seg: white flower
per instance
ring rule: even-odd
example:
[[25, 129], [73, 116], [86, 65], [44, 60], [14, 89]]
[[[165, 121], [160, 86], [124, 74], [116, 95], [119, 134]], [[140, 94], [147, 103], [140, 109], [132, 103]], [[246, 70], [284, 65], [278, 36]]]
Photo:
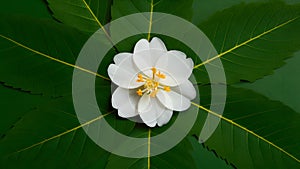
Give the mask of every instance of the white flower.
[[110, 78], [118, 87], [114, 92], [112, 96], [112, 106], [118, 110], [118, 115], [124, 118], [129, 118], [139, 116], [145, 124], [151, 127], [165, 125], [171, 118], [174, 111], [183, 111], [188, 109], [192, 103], [189, 101], [196, 97], [196, 92], [194, 87], [188, 79], [192, 72], [194, 64], [191, 58], [187, 58], [184, 53], [175, 50], [167, 51], [167, 50], [163, 42], [158, 38], [153, 38], [150, 43], [145, 38], [138, 41], [134, 48], [134, 53], [120, 53], [115, 56], [114, 59], [115, 64], [109, 65], [108, 72]]

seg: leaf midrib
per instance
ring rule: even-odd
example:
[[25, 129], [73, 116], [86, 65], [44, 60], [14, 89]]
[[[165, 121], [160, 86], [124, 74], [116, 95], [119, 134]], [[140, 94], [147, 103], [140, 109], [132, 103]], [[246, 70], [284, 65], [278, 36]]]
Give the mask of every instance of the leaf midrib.
[[148, 41], [150, 41], [152, 28], [153, 18], [153, 9], [154, 7], [153, 0], [151, 0], [150, 7], [150, 14], [149, 23], [148, 34], [148, 38], [147, 36]]
[[194, 69], [196, 69], [213, 61], [237, 49], [246, 45], [251, 42], [252, 42], [257, 39], [261, 38], [261, 37], [270, 33], [285, 26], [286, 25], [298, 19], [299, 17], [298, 15], [297, 17], [290, 19], [289, 20], [282, 23], [260, 34], [245, 41], [219, 54], [199, 64], [194, 66]]
[[27, 46], [26, 45], [12, 39], [1, 34], [0, 33], [0, 37], [9, 41], [14, 44], [27, 50], [44, 57], [51, 60], [65, 65], [71, 67], [78, 69], [85, 72], [96, 76], [110, 81], [110, 79], [104, 76], [97, 73], [84, 68], [67, 62], [56, 58], [44, 53]]
[[109, 41], [113, 46], [113, 48], [117, 51], [118, 51], [116, 47], [113, 45], [115, 45], [111, 37], [103, 25], [99, 20], [95, 14], [85, 0], [82, 0], [82, 1], [84, 4], [86, 8], [91, 15], [94, 21], [99, 25], [100, 29], [102, 29], [105, 35]]
[[64, 135], [77, 130], [81, 128], [91, 124], [97, 121], [102, 119], [106, 116], [112, 113], [113, 112], [108, 112], [108, 113], [101, 115], [80, 125], [70, 129], [58, 134], [51, 137], [45, 139], [37, 143], [33, 144], [32, 145], [21, 149], [14, 152], [10, 154], [7, 155], [9, 156], [13, 154], [22, 152], [30, 149], [43, 144], [54, 139], [59, 138]]
[[105, 29], [101, 22], [99, 20], [91, 9], [90, 7], [85, 0], [82, 0], [82, 1], [86, 7], [89, 12], [92, 16], [94, 20], [104, 32], [108, 39], [111, 40], [111, 39], [108, 33]]
[[274, 143], [266, 139], [258, 134], [235, 122], [234, 121], [227, 118], [202, 106], [196, 103], [192, 102], [191, 103], [191, 104], [205, 111], [210, 114], [219, 118], [231, 124], [232, 125], [237, 127], [251, 134], [261, 140], [267, 143], [277, 149], [291, 158], [296, 161], [300, 163], [300, 159], [297, 158], [293, 155], [286, 151], [285, 150]]
[[[151, 35], [152, 26], [153, 20], [153, 13], [154, 5], [153, 0], [151, 0], [150, 7], [150, 15], [149, 22], [148, 37], [147, 36], [148, 41], [150, 41]], [[148, 169], [152, 168], [151, 167], [151, 130], [149, 127], [148, 134], [148, 149], [147, 164]]]

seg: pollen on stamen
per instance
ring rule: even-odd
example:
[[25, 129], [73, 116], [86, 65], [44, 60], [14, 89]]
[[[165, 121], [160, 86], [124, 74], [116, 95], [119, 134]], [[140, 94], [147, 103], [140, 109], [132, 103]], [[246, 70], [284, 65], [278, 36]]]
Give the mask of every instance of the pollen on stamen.
[[170, 92], [171, 90], [169, 86], [164, 86], [164, 88], [163, 88], [166, 92]]
[[151, 69], [154, 75], [155, 73], [156, 75], [157, 70], [154, 66], [152, 69], [151, 67]]
[[143, 78], [143, 75], [142, 74], [138, 74], [138, 78]]
[[145, 82], [144, 78], [143, 80], [143, 75], [142, 74], [138, 74], [138, 77], [137, 82]]
[[159, 72], [155, 75], [158, 77], [162, 79], [165, 79], [166, 77], [166, 75], [161, 73], [162, 72]]
[[142, 96], [143, 94], [142, 90], [140, 89], [136, 91], [137, 95]]

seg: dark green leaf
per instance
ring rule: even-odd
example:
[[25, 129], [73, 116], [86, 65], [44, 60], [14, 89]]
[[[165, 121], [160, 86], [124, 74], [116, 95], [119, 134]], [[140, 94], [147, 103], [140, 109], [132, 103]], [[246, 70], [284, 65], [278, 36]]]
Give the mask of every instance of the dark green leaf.
[[82, 46], [87, 38], [74, 29], [56, 23], [52, 21], [33, 19], [22, 17], [4, 17], [0, 17], [1, 22], [0, 33], [0, 71], [5, 73], [0, 73], [0, 81], [12, 86], [36, 93], [41, 93], [53, 96], [59, 96], [69, 94], [71, 93], [71, 87], [73, 68], [78, 54]]
[[112, 10], [112, 19], [116, 19], [130, 14], [144, 12], [160, 12], [172, 14], [183, 18], [189, 20], [191, 20], [192, 16], [192, 6], [193, 0], [177, 0], [176, 3], [174, 1], [170, 0], [131, 0], [127, 1], [121, 0], [115, 0], [113, 1]]
[[[36, 108], [36, 106], [49, 100], [50, 100], [50, 98], [46, 98], [39, 95], [33, 95], [28, 92], [21, 91], [20, 89], [14, 89], [11, 87], [5, 86], [2, 84], [0, 84], [0, 97], [1, 95], [0, 103], [1, 111], [0, 116], [1, 114], [0, 123], [0, 140], [4, 138], [6, 136], [6, 132], [7, 132], [13, 128], [15, 124], [21, 120], [23, 115], [32, 110]], [[11, 113], [6, 113], [6, 112], [10, 112]]]
[[104, 25], [109, 22], [110, 18], [110, 7], [113, 0], [47, 0], [55, 18], [59, 20], [65, 24], [72, 26], [80, 30], [91, 34], [98, 30], [98, 29], [103, 28]]
[[[109, 159], [107, 164], [106, 169], [111, 169], [122, 168], [135, 169], [150, 168], [148, 167], [155, 169], [163, 168], [182, 169], [184, 168], [189, 169], [195, 169], [196, 167], [192, 154], [193, 148], [190, 142], [186, 139], [179, 144], [175, 147], [169, 151], [160, 155], [156, 156], [150, 158], [150, 164], [148, 163], [148, 159], [146, 158], [137, 159], [120, 157], [115, 155], [111, 155]], [[147, 136], [148, 132], [144, 132], [144, 136]]]
[[1, 128], [0, 132], [1, 136], [0, 141], [0, 168], [16, 168], [20, 169], [35, 168], [85, 168], [94, 166], [103, 167], [109, 154], [101, 149], [90, 140], [82, 129], [75, 127], [78, 126], [77, 118], [74, 113], [72, 104], [70, 104], [71, 99], [53, 99], [38, 95], [33, 95], [29, 93], [7, 87], [0, 85], [1, 103]]
[[[291, 168], [295, 169], [300, 167], [300, 148], [300, 135], [296, 133], [300, 130], [300, 115], [288, 107], [277, 101], [271, 101], [265, 97], [251, 91], [238, 88], [228, 87], [227, 101], [225, 110], [220, 123], [217, 129], [209, 140], [205, 144], [210, 149], [215, 150], [217, 154], [231, 163], [238, 168], [251, 168], [256, 169], [263, 168], [276, 168], [280, 169], [285, 168]], [[202, 87], [202, 96], [210, 97], [207, 87]], [[206, 106], [210, 104], [209, 99], [205, 99], [207, 103], [202, 104]]]
[[193, 157], [193, 162], [194, 160], [196, 164], [198, 169], [232, 169], [233, 167], [225, 163], [226, 162], [219, 158], [217, 158], [215, 154], [209, 151], [205, 148], [203, 144], [199, 144], [198, 140], [196, 138], [189, 136], [186, 139], [192, 144], [193, 148], [193, 149], [191, 152], [191, 153]]
[[[178, 0], [174, 4], [172, 0], [133, 0], [127, 1], [119, 0], [115, 0], [113, 1], [112, 10], [112, 19], [114, 20], [121, 17], [132, 14], [137, 13], [147, 12], [149, 13], [144, 15], [146, 20], [148, 21], [148, 25], [149, 29], [147, 34], [138, 35], [133, 38], [128, 39], [127, 38], [126, 43], [117, 45], [117, 50], [122, 51], [131, 50], [135, 43], [140, 39], [145, 38], [149, 40], [154, 36], [151, 32], [152, 26], [156, 23], [152, 19], [153, 12], [159, 12], [172, 14], [183, 18], [188, 20], [192, 20], [191, 19], [193, 13], [192, 6], [192, 0]], [[114, 36], [114, 34], [111, 35]]]
[[[0, 140], [0, 168], [16, 168], [20, 169], [25, 168], [85, 168], [95, 165], [99, 167], [104, 166], [108, 153], [91, 141], [81, 127], [90, 125], [88, 123], [80, 125], [74, 112], [72, 101], [68, 98], [63, 98], [59, 99], [56, 99], [46, 104], [39, 106], [35, 109], [21, 115], [21, 119], [16, 123], [12, 123], [13, 127], [6, 134], [4, 138]], [[12, 111], [6, 111], [1, 114], [1, 119], [13, 113]], [[102, 116], [88, 121], [91, 123], [95, 121], [101, 120]]]
[[300, 79], [299, 77], [300, 71], [299, 67], [300, 63], [300, 52], [297, 52], [294, 56], [286, 61], [287, 64], [285, 65], [281, 68], [275, 71], [275, 73], [269, 76], [264, 77], [263, 79], [260, 79], [253, 83], [243, 83], [238, 85], [238, 86], [248, 88], [260, 93], [266, 96], [271, 99], [280, 101], [293, 109], [297, 112], [300, 113], [300, 106], [299, 102], [300, 90], [299, 85], [300, 87]]
[[43, 0], [25, 0], [27, 1], [19, 0], [16, 0], [12, 1], [2, 1], [1, 4], [0, 9], [0, 13], [1, 15], [5, 14], [16, 15], [16, 14], [21, 15], [27, 15], [42, 18], [51, 18], [51, 15], [48, 9], [47, 10], [47, 5], [45, 1]]
[[227, 83], [229, 84], [238, 82], [243, 80], [252, 82], [266, 75], [273, 73], [273, 69], [280, 67], [284, 64], [284, 59], [292, 56], [294, 52], [300, 49], [299, 28], [300, 30], [300, 9], [299, 5], [289, 5], [279, 2], [272, 2], [268, 3], [264, 3], [240, 4], [217, 13], [205, 22], [198, 26], [203, 30], [213, 43], [219, 54], [212, 58], [199, 63], [195, 67], [197, 76], [201, 76], [201, 72], [196, 69], [202, 70], [204, 64], [214, 64], [214, 59], [221, 58], [226, 73]]

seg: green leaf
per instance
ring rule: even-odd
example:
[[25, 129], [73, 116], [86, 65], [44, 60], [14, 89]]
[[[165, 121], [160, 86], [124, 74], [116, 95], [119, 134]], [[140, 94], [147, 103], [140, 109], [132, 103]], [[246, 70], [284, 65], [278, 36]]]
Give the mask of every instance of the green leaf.
[[[169, 168], [180, 169], [184, 168], [191, 169], [195, 169], [196, 167], [192, 154], [193, 148], [190, 142], [186, 139], [185, 139], [175, 147], [169, 151], [160, 155], [149, 158], [150, 159], [146, 158], [137, 159], [120, 157], [115, 155], [110, 156], [107, 164], [106, 169], [127, 168], [133, 169], [150, 168]], [[149, 133], [145, 132], [144, 134], [145, 138], [148, 134]], [[141, 136], [143, 135], [138, 135]]]
[[234, 167], [232, 166], [231, 166], [225, 163], [226, 162], [219, 158], [217, 158], [217, 156], [213, 153], [212, 153], [205, 148], [203, 144], [199, 144], [198, 140], [196, 138], [189, 136], [185, 138], [190, 142], [193, 147], [193, 150], [189, 153], [191, 153], [193, 157], [193, 161], [195, 162], [198, 169], [230, 169]]
[[[10, 87], [0, 84], [0, 92], [1, 100], [0, 104], [1, 110], [0, 116], [1, 114], [0, 123], [0, 140], [4, 138], [6, 136], [6, 132], [7, 132], [12, 129], [17, 122], [21, 120], [23, 115], [32, 110], [38, 105], [47, 101], [49, 98], [42, 97], [41, 95], [33, 95], [27, 92], [22, 91], [19, 89], [14, 89]], [[4, 113], [6, 112], [11, 112], [8, 114]]]
[[[203, 22], [204, 22], [216, 13], [222, 11], [235, 5], [239, 5], [239, 4], [243, 3], [247, 4], [256, 2], [271, 2], [275, 0], [234, 0], [236, 1], [228, 0], [216, 0], [212, 1], [202, 0], [194, 0], [193, 5], [193, 16], [192, 21], [195, 25], [199, 25]], [[295, 4], [300, 3], [300, 0], [280, 0], [288, 4]]]
[[262, 168], [300, 168], [300, 144], [300, 135], [296, 133], [300, 130], [300, 114], [294, 111], [288, 107], [277, 101], [272, 101], [252, 91], [239, 88], [228, 87], [227, 101], [225, 110], [222, 116], [210, 111], [205, 107], [209, 106], [210, 95], [207, 87], [201, 87], [202, 96], [207, 97], [206, 103], [202, 103], [204, 107], [198, 105], [202, 109], [208, 112], [208, 113], [221, 119], [219, 126], [209, 140], [205, 144], [210, 149], [215, 151], [222, 158], [228, 161], [238, 168], [243, 168], [247, 169], [253, 168], [257, 169]]
[[[115, 111], [108, 110], [102, 115], [96, 115], [82, 124], [79, 123], [73, 107], [72, 97], [65, 97], [54, 99], [39, 95], [33, 95], [29, 93], [17, 91], [14, 89], [3, 89], [0, 85], [0, 94], [6, 94], [7, 101], [10, 101], [7, 106], [3, 105], [3, 107], [0, 119], [1, 124], [0, 153], [0, 168], [16, 168], [20, 169], [33, 168], [93, 168], [103, 168], [106, 163], [109, 153], [102, 149], [91, 140], [82, 128], [87, 127], [104, 119], [110, 123], [113, 128], [127, 135], [133, 128], [135, 124], [127, 120], [116, 118]], [[22, 102], [18, 102], [19, 108], [10, 108], [8, 105], [15, 106], [12, 100], [19, 101], [24, 98], [28, 99], [23, 103], [27, 105], [22, 105]], [[108, 97], [103, 93], [96, 98], [101, 102], [105, 102]], [[99, 109], [110, 109], [101, 104]], [[107, 90], [109, 86], [105, 85], [100, 87]], [[36, 105], [31, 109], [30, 105]], [[2, 104], [8, 104], [5, 102]]]
[[[33, 109], [28, 110], [23, 106], [19, 106], [25, 110], [17, 113], [15, 109], [9, 109], [1, 114], [0, 120], [6, 122], [1, 125], [0, 152], [0, 168], [16, 168], [20, 169], [33, 168], [90, 168], [103, 168], [106, 163], [109, 153], [102, 149], [92, 141], [82, 129], [91, 125], [104, 119], [110, 123], [113, 128], [122, 133], [127, 134], [133, 129], [134, 123], [127, 120], [116, 118], [115, 111], [107, 111], [102, 115], [95, 115], [95, 118], [89, 119], [84, 124], [79, 124], [73, 105], [71, 96], [61, 98], [48, 100], [42, 104], [37, 106]], [[26, 93], [28, 101], [24, 103], [37, 102], [39, 103], [44, 100], [41, 95], [33, 95]], [[19, 91], [15, 96], [10, 90], [9, 92], [14, 96], [14, 100], [18, 101], [24, 98]], [[104, 102], [108, 97], [103, 93], [97, 97], [100, 102]], [[7, 94], [8, 101], [11, 100], [6, 91], [2, 92], [0, 87], [0, 94]], [[108, 86], [100, 86], [107, 90]], [[108, 108], [100, 105], [100, 109]], [[25, 105], [30, 107], [30, 104]]]
[[[132, 169], [137, 168], [137, 169], [150, 167], [151, 168], [180, 168], [178, 169], [184, 168], [197, 169], [195, 168], [202, 169], [211, 169], [220, 168], [218, 169], [224, 168], [228, 169], [233, 168], [225, 163], [225, 162], [218, 158], [201, 145], [198, 142], [194, 137], [188, 136], [175, 147], [169, 151], [160, 155], [150, 158], [150, 165], [148, 166], [148, 158], [140, 159], [136, 159], [120, 157], [115, 155], [111, 155], [105, 168], [107, 169], [124, 168], [128, 168]], [[144, 132], [144, 136], [147, 136], [148, 132]]]
[[[236, 1], [228, 0], [216, 0], [212, 1], [200, 0], [195, 0], [193, 4], [193, 11], [194, 13], [193, 18], [192, 20], [195, 25], [198, 25], [205, 21], [215, 13], [239, 4], [244, 3], [249, 4], [247, 3], [260, 2], [269, 2], [273, 0], [234, 0]], [[290, 4], [300, 3], [300, 1], [298, 0], [282, 0], [282, 1], [287, 3]]]
[[[0, 152], [0, 168], [92, 168], [103, 168], [109, 154], [92, 141], [81, 128], [102, 119], [102, 116], [96, 117], [83, 124], [79, 124], [73, 106], [71, 97], [65, 97], [44, 102], [41, 95], [33, 95], [33, 93], [41, 93], [53, 96], [70, 95], [72, 87], [72, 82], [73, 68], [80, 69], [88, 75], [101, 77], [97, 79], [97, 89], [108, 91], [105, 95], [103, 92], [96, 94], [102, 110], [111, 110], [110, 106], [110, 81], [103, 80], [102, 76], [81, 67], [75, 67], [74, 64], [78, 53], [86, 37], [81, 35], [78, 31], [50, 21], [31, 19], [23, 17], [1, 17], [2, 25], [0, 29], [1, 57], [0, 68], [5, 74], [0, 74], [0, 79], [10, 85], [29, 92], [25, 92], [27, 96], [16, 94], [13, 99], [9, 96], [8, 92], [3, 92], [3, 98], [7, 96], [7, 102], [2, 103], [8, 106], [2, 106], [0, 119], [2, 119], [1, 127]], [[134, 123], [108, 116], [106, 119], [115, 129], [123, 133], [127, 133], [133, 129]], [[31, 102], [38, 102], [40, 105], [31, 110]], [[17, 106], [18, 104], [20, 109], [9, 109], [9, 106]], [[21, 103], [14, 104], [14, 100]]]
[[277, 70], [275, 70], [275, 73], [271, 75], [258, 80], [253, 83], [245, 83], [237, 84], [237, 86], [250, 89], [262, 94], [273, 100], [277, 100], [280, 101], [293, 109], [297, 112], [300, 113], [300, 106], [299, 102], [300, 90], [299, 85], [300, 87], [300, 79], [299, 77], [300, 71], [299, 67], [300, 63], [300, 52], [297, 52], [294, 56], [286, 61], [286, 65]]
[[113, 0], [48, 0], [49, 6], [53, 13], [54, 17], [63, 23], [74, 27], [80, 30], [91, 34], [100, 29], [104, 29], [104, 25], [110, 21], [110, 7]]
[[[117, 156], [112, 154], [109, 159], [106, 167], [107, 169], [122, 168], [158, 168], [188, 168], [192, 169], [197, 168], [201, 169], [220, 168], [231, 168], [230, 166], [210, 152], [203, 146], [199, 144], [197, 140], [194, 137], [188, 136], [184, 139], [177, 145], [170, 150], [162, 154], [155, 156], [144, 158], [129, 158]], [[172, 121], [165, 126], [161, 128], [151, 128], [153, 129], [144, 128], [143, 125], [137, 125], [133, 131], [130, 134], [131, 137], [145, 138], [148, 137], [148, 142], [146, 143], [148, 148], [148, 152], [152, 150], [152, 146], [157, 146], [152, 143], [150, 136], [154, 136], [163, 132], [166, 128], [170, 127], [175, 120], [173, 117]], [[214, 164], [210, 164], [211, 161]]]
[[1, 2], [0, 11], [0, 15], [6, 14], [6, 15], [10, 14], [11, 15], [25, 15], [32, 16], [40, 18], [50, 18], [52, 17], [48, 9], [47, 8], [47, 4], [43, 1], [45, 0], [28, 0], [24, 1], [20, 0], [16, 0], [12, 1], [3, 1]]
[[127, 1], [121, 0], [115, 0], [113, 1], [112, 10], [112, 18], [113, 20], [121, 17], [135, 13], [146, 12], [162, 12], [175, 15], [183, 18], [189, 20], [191, 20], [192, 16], [192, 6], [193, 0], [177, 0], [175, 4], [174, 1], [170, 0], [131, 0]]
[[[0, 94], [7, 97], [7, 102], [3, 102], [4, 106], [2, 108], [0, 120], [1, 124], [0, 137], [0, 168], [19, 168], [17, 169], [35, 168], [103, 168], [106, 163], [109, 153], [103, 150], [91, 140], [81, 128], [86, 127], [105, 118], [112, 127], [118, 131], [125, 134], [129, 133], [134, 128], [134, 123], [124, 119], [117, 118], [116, 114], [112, 114], [110, 103], [110, 82], [98, 77], [96, 84], [96, 91], [102, 91], [97, 94], [97, 100], [102, 111], [109, 112], [102, 116], [98, 116], [89, 120], [83, 124], [79, 124], [77, 117], [73, 108], [72, 97], [66, 97], [44, 101], [42, 95], [33, 95], [29, 92], [24, 92], [26, 96], [20, 95], [23, 93], [18, 93], [14, 95], [11, 91], [0, 91]], [[37, 102], [42, 105], [35, 106], [33, 110], [30, 108], [31, 102]], [[23, 105], [19, 103], [14, 105], [13, 101], [23, 102], [22, 99], [26, 99]], [[15, 106], [19, 104], [19, 109], [11, 109], [10, 106]], [[93, 107], [98, 105], [89, 105]], [[27, 82], [23, 84], [31, 84]], [[71, 90], [70, 86], [67, 90]], [[11, 93], [13, 98], [9, 95]]]
[[[22, 115], [20, 120], [16, 123], [13, 123], [13, 127], [7, 132], [5, 137], [0, 140], [0, 168], [16, 168], [20, 169], [33, 168], [85, 168], [94, 166], [103, 167], [109, 154], [91, 141], [81, 127], [86, 126], [96, 121], [101, 120], [104, 116], [100, 116], [87, 122], [87, 123], [80, 125], [74, 112], [72, 102], [70, 98], [62, 98], [54, 100]], [[14, 112], [8, 111], [1, 114], [1, 119]]]
[[[0, 39], [0, 71], [5, 73], [0, 73], [0, 81], [4, 82], [8, 85], [11, 86], [35, 93], [41, 93], [53, 96], [60, 96], [70, 94], [71, 92], [72, 77], [74, 65], [78, 54], [87, 37], [81, 34], [76, 30], [48, 20], [32, 19], [25, 17], [9, 17], [1, 16]], [[102, 77], [101, 75], [90, 72], [86, 68], [77, 67], [88, 73]]]
[[[136, 38], [131, 41], [127, 41], [127, 44], [132, 45], [138, 40], [142, 38], [146, 38], [146, 39], [150, 40], [153, 35], [151, 35], [152, 24], [155, 24], [152, 19], [153, 12], [159, 12], [171, 14], [181, 17], [188, 20], [191, 20], [193, 12], [192, 8], [192, 4], [193, 0], [177, 0], [175, 4], [172, 0], [133, 0], [127, 1], [119, 0], [115, 0], [113, 1], [112, 10], [112, 20], [128, 15], [136, 13], [148, 12], [150, 14], [144, 17], [149, 21], [149, 25], [148, 34], [144, 35], [136, 36]], [[117, 48], [121, 51], [131, 49], [126, 46], [125, 47], [118, 45]]]
[[[273, 69], [280, 67], [284, 64], [284, 59], [292, 56], [294, 52], [298, 51], [300, 47], [299, 31], [300, 27], [300, 9], [299, 5], [287, 5], [281, 2], [272, 2], [268, 3], [264, 3], [240, 4], [217, 13], [205, 22], [198, 26], [211, 40], [219, 54], [200, 63], [196, 63], [194, 74], [201, 76], [205, 64], [213, 64], [214, 60], [219, 58], [221, 59], [226, 73], [227, 83], [230, 84], [238, 82], [242, 80], [252, 82], [269, 74], [273, 74]], [[203, 83], [207, 83], [206, 81], [202, 81]]]

